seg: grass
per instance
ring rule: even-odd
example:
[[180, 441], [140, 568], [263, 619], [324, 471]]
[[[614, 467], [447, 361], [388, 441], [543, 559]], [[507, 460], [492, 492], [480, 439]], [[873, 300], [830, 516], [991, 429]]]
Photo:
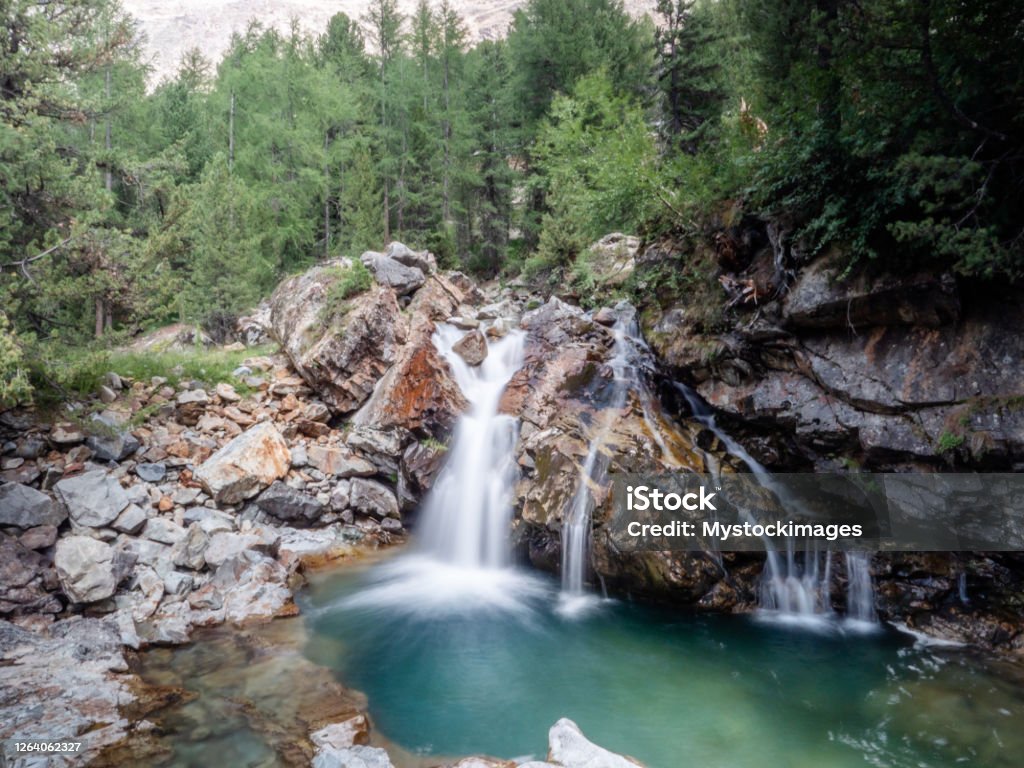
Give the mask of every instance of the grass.
[[964, 445], [965, 439], [963, 435], [957, 435], [945, 430], [939, 438], [937, 445], [938, 450], [942, 453], [948, 452], [956, 449]]
[[154, 377], [164, 377], [170, 386], [176, 386], [182, 381], [198, 381], [209, 387], [222, 382], [230, 382], [243, 394], [247, 387], [232, 376], [232, 372], [247, 358], [274, 353], [277, 349], [276, 345], [265, 345], [237, 351], [227, 351], [221, 348], [201, 348], [159, 351], [69, 349], [65, 347], [48, 349], [42, 359], [37, 360], [33, 370], [37, 401], [44, 404], [60, 402], [70, 396], [86, 397], [95, 394], [109, 372], [114, 372], [123, 378], [148, 382]]
[[332, 281], [327, 289], [320, 319], [324, 324], [328, 324], [333, 320], [344, 316], [349, 308], [348, 299], [371, 288], [374, 279], [367, 267], [358, 260], [354, 260], [351, 266], [347, 267], [338, 265], [330, 267], [325, 270], [325, 277]]

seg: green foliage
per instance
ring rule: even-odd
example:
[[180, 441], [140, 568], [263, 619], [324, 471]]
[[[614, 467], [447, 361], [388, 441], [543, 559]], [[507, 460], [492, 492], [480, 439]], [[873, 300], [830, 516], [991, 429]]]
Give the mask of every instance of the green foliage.
[[947, 431], [942, 433], [937, 443], [937, 448], [940, 453], [944, 453], [955, 450], [963, 445], [965, 441], [964, 435], [955, 434]]
[[0, 407], [9, 407], [29, 399], [31, 395], [31, 388], [25, 368], [22, 351], [17, 338], [12, 332], [5, 314], [0, 311]]

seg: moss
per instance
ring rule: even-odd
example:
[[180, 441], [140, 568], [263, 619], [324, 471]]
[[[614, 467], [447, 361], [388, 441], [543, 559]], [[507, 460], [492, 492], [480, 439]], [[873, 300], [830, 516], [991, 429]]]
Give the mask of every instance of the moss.
[[964, 444], [965, 440], [964, 435], [958, 435], [948, 431], [944, 431], [937, 441], [937, 448], [941, 454], [947, 452], [957, 449]]
[[363, 263], [357, 260], [349, 266], [335, 265], [325, 268], [323, 277], [330, 281], [325, 293], [323, 306], [320, 313], [320, 320], [325, 326], [344, 317], [351, 307], [349, 299], [370, 289], [373, 283], [372, 275]]
[[422, 446], [430, 450], [442, 453], [448, 451], [448, 446], [444, 443], [432, 437], [428, 437], [419, 441]]

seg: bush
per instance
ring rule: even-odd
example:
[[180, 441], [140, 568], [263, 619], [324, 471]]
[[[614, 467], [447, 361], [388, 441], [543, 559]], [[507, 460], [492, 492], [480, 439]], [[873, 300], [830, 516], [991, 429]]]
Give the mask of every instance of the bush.
[[6, 315], [0, 311], [0, 407], [8, 407], [26, 401], [31, 397], [32, 389], [24, 366], [22, 350], [17, 338], [9, 327]]

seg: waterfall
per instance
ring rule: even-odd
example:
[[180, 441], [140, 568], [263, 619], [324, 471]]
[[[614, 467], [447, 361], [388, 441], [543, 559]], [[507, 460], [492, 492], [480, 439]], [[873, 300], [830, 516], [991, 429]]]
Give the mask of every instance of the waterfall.
[[513, 330], [502, 339], [489, 345], [487, 358], [477, 367], [470, 366], [451, 349], [465, 334], [452, 326], [441, 325], [434, 336], [435, 345], [450, 367], [456, 382], [471, 406], [456, 424], [446, 465], [425, 503], [420, 524], [421, 540], [425, 551], [440, 561], [470, 568], [498, 568], [508, 565], [509, 552], [508, 535], [512, 510], [512, 493], [518, 474], [514, 451], [517, 435], [516, 417], [498, 413], [501, 396], [507, 383], [523, 362], [524, 333]]
[[[766, 546], [766, 559], [759, 592], [759, 605], [764, 610], [785, 618], [814, 620], [832, 615], [830, 587], [832, 574], [832, 552], [813, 545], [801, 553], [796, 553], [793, 543], [789, 542], [784, 557], [770, 546]], [[676, 381], [675, 386], [689, 407], [693, 418], [712, 432], [730, 454], [743, 462], [762, 486], [772, 491], [785, 504], [787, 495], [764, 466], [757, 461], [735, 440], [717, 425], [714, 411], [693, 389]], [[870, 558], [867, 553], [846, 553], [848, 585], [847, 598], [847, 617], [858, 622], [875, 623], [874, 590], [870, 572]]]
[[412, 550], [374, 570], [374, 582], [343, 601], [348, 607], [403, 612], [431, 620], [447, 615], [486, 612], [532, 616], [534, 602], [548, 590], [542, 581], [511, 566], [509, 536], [513, 506], [513, 490], [519, 474], [514, 451], [518, 433], [516, 417], [498, 412], [503, 390], [523, 362], [525, 334], [515, 329], [499, 340], [488, 342], [488, 354], [479, 366], [469, 366], [452, 348], [466, 333], [444, 323], [436, 329], [433, 341], [470, 406], [456, 423], [445, 466], [424, 502], [417, 530], [418, 540]]

